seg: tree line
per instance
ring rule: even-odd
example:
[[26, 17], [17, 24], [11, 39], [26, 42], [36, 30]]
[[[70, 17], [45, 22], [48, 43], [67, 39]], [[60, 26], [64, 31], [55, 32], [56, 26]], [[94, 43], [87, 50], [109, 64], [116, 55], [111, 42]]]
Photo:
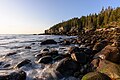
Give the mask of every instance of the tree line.
[[62, 21], [62, 22], [55, 25], [50, 28], [51, 29], [45, 30], [46, 35], [47, 34], [73, 34], [73, 33], [77, 34], [83, 31], [88, 30], [95, 30], [99, 28], [106, 28], [115, 26], [119, 26], [120, 24], [120, 7], [114, 8], [113, 8], [109, 6], [109, 7], [105, 9], [103, 7], [101, 11], [99, 11], [101, 12], [97, 14], [97, 13], [86, 15], [88, 16], [82, 16], [81, 18], [75, 17], [77, 18], [73, 18], [71, 19], [66, 21]]

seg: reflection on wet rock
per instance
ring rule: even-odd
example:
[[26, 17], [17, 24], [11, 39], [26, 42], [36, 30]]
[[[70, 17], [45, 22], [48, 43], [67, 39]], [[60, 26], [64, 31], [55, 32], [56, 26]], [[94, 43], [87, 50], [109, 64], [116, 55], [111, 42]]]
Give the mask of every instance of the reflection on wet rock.
[[19, 68], [23, 66], [31, 63], [31, 60], [27, 59], [26, 59], [22, 61], [17, 64], [16, 64], [14, 68]]

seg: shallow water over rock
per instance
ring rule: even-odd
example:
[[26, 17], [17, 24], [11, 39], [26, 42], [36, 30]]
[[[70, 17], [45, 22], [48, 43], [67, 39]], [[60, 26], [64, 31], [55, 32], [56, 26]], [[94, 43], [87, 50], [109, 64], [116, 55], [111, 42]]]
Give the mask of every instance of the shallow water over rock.
[[[56, 36], [50, 35], [52, 36], [48, 35], [0, 35], [0, 74], [1, 72], [1, 71], [8, 70], [7, 72], [18, 69], [15, 66], [22, 61], [26, 59], [29, 59], [31, 61], [30, 64], [26, 64], [25, 62], [25, 64], [20, 66], [19, 68], [25, 71], [27, 75], [27, 79], [25, 80], [34, 80], [36, 78], [43, 78], [43, 80], [45, 80], [46, 74], [48, 74], [49, 79], [49, 72], [51, 72], [49, 68], [50, 68], [51, 64], [47, 64], [47, 65], [41, 63], [37, 63], [35, 59], [35, 55], [39, 54], [42, 49], [46, 49], [45, 48], [58, 50], [58, 54], [64, 54], [68, 53], [68, 50], [70, 46], [74, 46], [72, 45], [61, 45], [57, 44], [53, 45], [55, 44], [49, 45], [40, 45], [40, 43], [44, 40], [49, 39], [53, 39], [57, 42], [59, 42], [63, 39], [64, 41], [64, 39], [68, 39], [76, 36]], [[8, 64], [10, 65], [5, 67], [5, 65], [6, 65]], [[46, 73], [45, 74], [46, 69], [48, 73]], [[59, 62], [57, 61], [56, 61], [55, 64]], [[53, 76], [53, 74], [50, 74], [51, 75]], [[53, 62], [54, 64], [54, 61]]]

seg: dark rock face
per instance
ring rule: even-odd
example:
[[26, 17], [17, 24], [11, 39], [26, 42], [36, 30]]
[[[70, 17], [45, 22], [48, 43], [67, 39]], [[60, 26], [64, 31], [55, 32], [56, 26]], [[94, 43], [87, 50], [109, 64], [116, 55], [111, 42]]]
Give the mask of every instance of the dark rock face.
[[55, 60], [53, 61], [58, 61], [66, 57], [62, 55], [59, 55], [53, 58]]
[[26, 46], [25, 49], [31, 49], [31, 47], [30, 46]]
[[41, 50], [41, 53], [49, 53], [49, 49], [45, 48], [46, 49]]
[[19, 68], [23, 66], [31, 63], [31, 60], [27, 59], [24, 60], [18, 63], [15, 67], [15, 68]]
[[45, 56], [41, 57], [38, 61], [38, 63], [42, 63], [47, 64], [52, 62], [53, 60], [54, 59], [50, 56]]
[[49, 40], [46, 40], [42, 42], [41, 41], [41, 45], [53, 44], [57, 44], [57, 42], [52, 39], [47, 39]]
[[53, 58], [57, 56], [59, 56], [58, 51], [54, 49], [52, 50], [50, 50], [46, 48], [42, 50], [41, 50], [40, 54], [35, 55], [35, 57], [37, 60], [44, 56], [51, 56]]
[[10, 64], [7, 64], [3, 65], [3, 69], [4, 68], [10, 67]]
[[26, 80], [26, 73], [24, 71], [20, 70], [15, 70], [17, 71], [12, 71], [11, 73], [3, 74], [5, 73], [2, 74], [1, 72], [0, 76], [0, 80]]
[[102, 50], [106, 45], [107, 47], [108, 41], [106, 40], [102, 40], [102, 41], [94, 45], [93, 50], [97, 51], [98, 52]]
[[71, 58], [76, 61], [80, 63], [81, 64], [85, 64], [90, 61], [90, 57], [92, 57], [93, 56], [92, 51], [91, 49], [85, 48], [71, 47], [69, 51], [71, 55]]
[[50, 51], [50, 50], [46, 48], [41, 51], [42, 56], [46, 56], [49, 55], [53, 57], [56, 56], [58, 56], [58, 51], [53, 49], [53, 50]]
[[[88, 55], [90, 56], [94, 54], [93, 53], [92, 49], [84, 48], [83, 47], [83, 52]], [[81, 47], [80, 49], [82, 49]]]
[[35, 57], [36, 62], [38, 60], [42, 57], [42, 54], [36, 54]]
[[17, 54], [17, 52], [13, 52], [6, 54], [5, 57], [10, 56]]
[[87, 55], [83, 53], [77, 52], [71, 54], [72, 59], [80, 63], [81, 64], [86, 64], [87, 62]]
[[82, 77], [82, 80], [111, 80], [108, 76], [102, 73], [98, 72], [92, 72], [88, 73]]
[[80, 48], [78, 47], [71, 47], [69, 50], [70, 54], [77, 52], [80, 52]]
[[71, 76], [77, 71], [79, 67], [77, 62], [70, 59], [70, 58], [66, 58], [62, 60], [61, 60], [56, 67], [56, 71], [60, 72], [62, 75], [68, 77], [66, 76]]
[[92, 66], [90, 64], [86, 64], [82, 66], [81, 65], [80, 74], [83, 75], [84, 75], [92, 71], [93, 71]]

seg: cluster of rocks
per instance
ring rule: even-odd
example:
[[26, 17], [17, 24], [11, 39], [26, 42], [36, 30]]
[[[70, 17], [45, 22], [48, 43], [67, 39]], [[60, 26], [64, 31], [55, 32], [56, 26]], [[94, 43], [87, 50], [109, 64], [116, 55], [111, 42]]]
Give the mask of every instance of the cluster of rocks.
[[[46, 40], [40, 43], [42, 44], [39, 45], [49, 45], [54, 44], [54, 45], [58, 44], [62, 46], [67, 46], [69, 47], [68, 53], [59, 54], [59, 51], [55, 49], [51, 48], [45, 48], [40, 51], [40, 53], [35, 55], [35, 63], [40, 64], [50, 65], [49, 68], [44, 71], [48, 75], [44, 75], [44, 79], [38, 76], [33, 80], [120, 80], [120, 40], [119, 31], [113, 35], [109, 35], [105, 33], [107, 32], [97, 32], [89, 31], [82, 35], [77, 38], [71, 38], [63, 40], [64, 41], [56, 42], [55, 40], [51, 39]], [[21, 67], [29, 64], [31, 67], [32, 63], [31, 60], [27, 59], [22, 60], [24, 61], [19, 62], [13, 67], [8, 67], [11, 65], [8, 65], [4, 66], [4, 69], [0, 70], [0, 80], [26, 80], [26, 76], [27, 76], [26, 72], [20, 69]], [[6, 55], [4, 56], [6, 57], [11, 56], [17, 54], [16, 52], [12, 52]], [[31, 49], [31, 46], [26, 46], [25, 49]], [[79, 46], [68, 46], [71, 45], [72, 44], [77, 45]], [[1, 63], [0, 63], [1, 66], [3, 64]], [[9, 71], [10, 69], [10, 73]]]
[[[72, 76], [79, 80], [119, 80], [120, 78], [120, 44], [120, 40], [119, 31], [111, 34], [105, 34], [108, 32], [99, 32], [95, 33], [91, 31], [92, 32], [86, 32], [86, 34], [82, 36], [78, 37], [80, 38], [74, 39], [65, 40], [60, 44], [67, 45], [73, 44], [77, 44], [80, 46], [78, 47], [70, 47], [69, 54], [68, 52], [67, 56], [61, 55], [64, 56], [60, 58], [58, 63], [55, 67], [54, 69], [59, 72], [63, 76], [68, 78]], [[57, 56], [62, 56], [58, 54]], [[81, 46], [82, 45], [84, 46]]]

